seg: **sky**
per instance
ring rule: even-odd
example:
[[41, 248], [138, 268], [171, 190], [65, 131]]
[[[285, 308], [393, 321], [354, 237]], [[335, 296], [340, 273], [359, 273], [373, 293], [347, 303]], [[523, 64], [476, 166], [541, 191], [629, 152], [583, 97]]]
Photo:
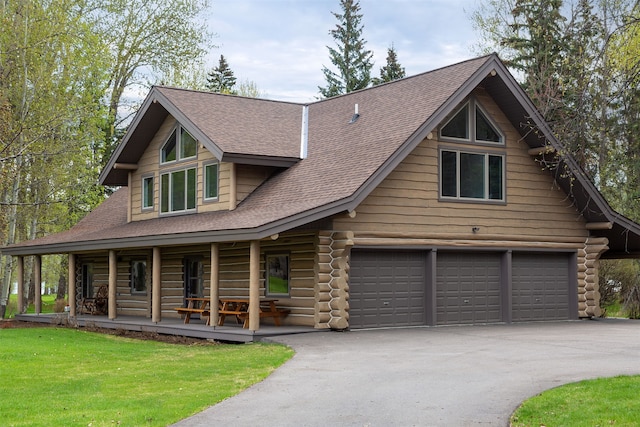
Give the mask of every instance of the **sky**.
[[[220, 55], [224, 55], [237, 80], [254, 82], [264, 98], [302, 103], [316, 100], [319, 95], [318, 87], [326, 84], [322, 70], [323, 66], [332, 67], [327, 46], [335, 47], [335, 42], [329, 33], [339, 22], [330, 12], [342, 13], [339, 0], [213, 0], [208, 19], [209, 29], [216, 34], [214, 42], [218, 47], [212, 51], [207, 61], [208, 69], [218, 65]], [[373, 52], [372, 77], [379, 76], [380, 68], [385, 65], [388, 48], [393, 45], [398, 55], [398, 61], [405, 68], [407, 77], [478, 56], [474, 48], [476, 37], [471, 20], [471, 14], [476, 9], [478, 0], [360, 0], [363, 30], [362, 38], [367, 42], [365, 47]]]

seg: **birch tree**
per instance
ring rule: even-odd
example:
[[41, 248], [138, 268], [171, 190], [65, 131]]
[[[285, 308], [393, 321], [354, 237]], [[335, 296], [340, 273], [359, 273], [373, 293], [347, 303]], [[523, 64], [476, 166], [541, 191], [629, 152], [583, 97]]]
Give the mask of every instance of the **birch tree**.
[[108, 118], [105, 128], [105, 143], [102, 154], [102, 163], [106, 164], [117, 142], [118, 129], [122, 129], [136, 109], [136, 99], [135, 86], [145, 88], [149, 73], [157, 75], [157, 81], [162, 81], [166, 75], [177, 75], [176, 71], [188, 66], [204, 56], [211, 49], [213, 36], [207, 28], [204, 15], [209, 5], [208, 0], [94, 0], [95, 7], [91, 16], [95, 29], [105, 44], [109, 47], [108, 56], [111, 65], [107, 82]]

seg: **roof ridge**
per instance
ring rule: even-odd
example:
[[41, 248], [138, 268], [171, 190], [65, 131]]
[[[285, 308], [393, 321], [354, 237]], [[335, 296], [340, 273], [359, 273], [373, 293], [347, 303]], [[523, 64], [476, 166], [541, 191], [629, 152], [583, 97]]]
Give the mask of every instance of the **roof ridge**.
[[448, 68], [459, 67], [471, 62], [483, 62], [492, 57], [499, 58], [496, 52], [477, 57], [471, 58], [458, 62], [415, 74], [379, 84], [380, 85], [371, 86], [351, 92], [334, 96], [333, 97], [325, 98], [309, 103], [309, 105], [323, 102], [365, 92], [383, 87], [403, 81], [419, 78], [426, 75], [448, 69]]
[[274, 99], [253, 97], [215, 92], [208, 91], [189, 88], [184, 88], [162, 85], [152, 85], [151, 90], [162, 90], [164, 89], [185, 92], [188, 92], [205, 95], [218, 96], [224, 97], [235, 98], [240, 100], [255, 101], [272, 102], [282, 104], [297, 105], [301, 106], [308, 105], [308, 103], [295, 102], [291, 101], [286, 101]]

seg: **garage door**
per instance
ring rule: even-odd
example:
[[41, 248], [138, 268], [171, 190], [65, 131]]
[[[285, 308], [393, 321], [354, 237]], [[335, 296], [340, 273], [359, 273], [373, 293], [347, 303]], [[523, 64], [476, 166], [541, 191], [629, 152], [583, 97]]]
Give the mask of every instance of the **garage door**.
[[425, 325], [425, 264], [426, 254], [422, 251], [355, 250], [351, 253], [350, 279], [349, 322], [350, 328], [360, 328]]
[[456, 253], [438, 252], [437, 257], [436, 290], [437, 324], [465, 324], [502, 322], [500, 283], [500, 271], [501, 255], [493, 253]]
[[512, 321], [553, 320], [568, 320], [570, 315], [569, 304], [569, 255], [561, 253], [557, 254], [536, 254], [514, 253], [512, 259]]

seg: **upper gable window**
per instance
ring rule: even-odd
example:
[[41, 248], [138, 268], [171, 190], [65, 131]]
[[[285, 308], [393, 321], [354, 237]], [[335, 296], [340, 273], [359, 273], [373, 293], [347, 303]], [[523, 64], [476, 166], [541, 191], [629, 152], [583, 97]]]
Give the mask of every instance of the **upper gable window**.
[[195, 158], [197, 154], [197, 141], [193, 136], [180, 125], [178, 125], [171, 134], [166, 143], [162, 146], [161, 153], [161, 163], [168, 163], [182, 160]]
[[474, 99], [471, 99], [461, 107], [445, 125], [441, 128], [440, 135], [443, 139], [451, 139], [472, 142], [496, 144], [504, 144], [504, 137], [497, 127]]

